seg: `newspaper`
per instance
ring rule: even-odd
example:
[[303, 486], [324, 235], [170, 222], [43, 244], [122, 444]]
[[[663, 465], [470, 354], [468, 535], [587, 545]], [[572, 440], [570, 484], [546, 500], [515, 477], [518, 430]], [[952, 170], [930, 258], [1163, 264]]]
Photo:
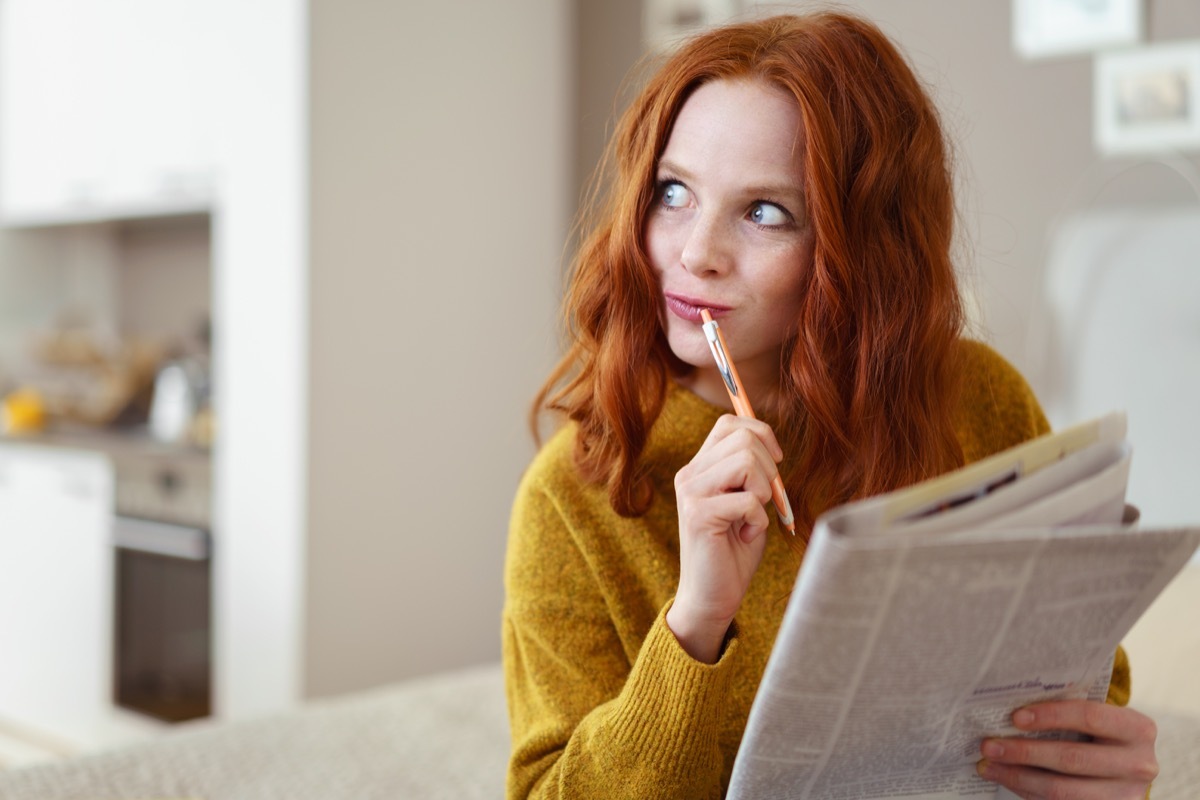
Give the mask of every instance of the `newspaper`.
[[731, 777], [730, 800], [920, 798], [927, 800], [997, 796], [998, 787], [976, 776], [980, 740], [986, 736], [1018, 735], [1009, 718], [1017, 707], [1047, 699], [1106, 698], [1115, 647], [1200, 544], [1200, 528], [1140, 531], [1124, 496], [1131, 462], [1123, 414], [1113, 414], [1056, 434], [1042, 437], [945, 476], [900, 491], [838, 507], [819, 519], [753, 706]]

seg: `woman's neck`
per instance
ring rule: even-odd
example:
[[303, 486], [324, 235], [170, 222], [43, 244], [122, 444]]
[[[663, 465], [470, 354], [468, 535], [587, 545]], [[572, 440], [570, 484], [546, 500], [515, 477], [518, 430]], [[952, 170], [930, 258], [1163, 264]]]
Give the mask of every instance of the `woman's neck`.
[[[719, 371], [714, 367], [694, 367], [688, 372], [675, 377], [676, 382], [710, 404], [732, 412], [733, 405], [724, 381]], [[759, 375], [753, 370], [744, 370], [739, 367], [739, 376], [747, 393], [751, 400], [751, 405], [759, 417], [764, 413], [774, 417], [779, 395], [778, 372], [769, 377]]]

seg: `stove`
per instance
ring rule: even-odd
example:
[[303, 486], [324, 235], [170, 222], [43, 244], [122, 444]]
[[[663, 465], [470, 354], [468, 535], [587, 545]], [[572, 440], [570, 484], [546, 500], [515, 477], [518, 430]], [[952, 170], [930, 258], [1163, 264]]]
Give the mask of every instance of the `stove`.
[[168, 722], [182, 721], [211, 715], [211, 600], [211, 464], [207, 451], [163, 445], [148, 439], [126, 441], [108, 452], [114, 468], [114, 508], [113, 543], [115, 548], [114, 647], [114, 701], [121, 706]]

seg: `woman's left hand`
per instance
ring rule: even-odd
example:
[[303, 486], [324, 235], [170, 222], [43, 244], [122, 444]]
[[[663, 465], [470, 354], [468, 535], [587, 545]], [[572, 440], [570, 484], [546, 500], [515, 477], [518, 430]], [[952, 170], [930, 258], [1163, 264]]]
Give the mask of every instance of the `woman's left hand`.
[[1013, 724], [1022, 731], [1071, 731], [1086, 734], [1093, 740], [1086, 742], [1052, 741], [1018, 738], [987, 738], [980, 744], [984, 760], [979, 763], [980, 776], [1006, 787], [1025, 800], [1089, 800], [1093, 798], [1141, 800], [1159, 771], [1154, 747], [1157, 731], [1152, 719], [1132, 709], [1089, 700], [1073, 700], [1034, 704], [1013, 713]]

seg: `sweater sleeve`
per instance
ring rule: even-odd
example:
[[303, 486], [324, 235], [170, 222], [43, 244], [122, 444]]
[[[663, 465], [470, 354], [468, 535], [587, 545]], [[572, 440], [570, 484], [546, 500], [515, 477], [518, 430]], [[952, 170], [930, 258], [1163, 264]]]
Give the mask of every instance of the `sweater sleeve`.
[[628, 653], [609, 610], [603, 588], [551, 498], [525, 480], [514, 505], [506, 567], [506, 591], [502, 646], [513, 747], [507, 780], [508, 798], [719, 797], [722, 763], [717, 737], [729, 681], [731, 660], [737, 657], [736, 634], [731, 638], [717, 664], [707, 665], [690, 659], [665, 624], [663, 607], [636, 652]]
[[1049, 432], [1050, 427], [1035, 395], [1023, 376], [997, 352], [982, 343], [964, 340], [960, 354], [964, 377], [960, 402], [956, 418], [956, 431], [968, 463], [978, 460]]

